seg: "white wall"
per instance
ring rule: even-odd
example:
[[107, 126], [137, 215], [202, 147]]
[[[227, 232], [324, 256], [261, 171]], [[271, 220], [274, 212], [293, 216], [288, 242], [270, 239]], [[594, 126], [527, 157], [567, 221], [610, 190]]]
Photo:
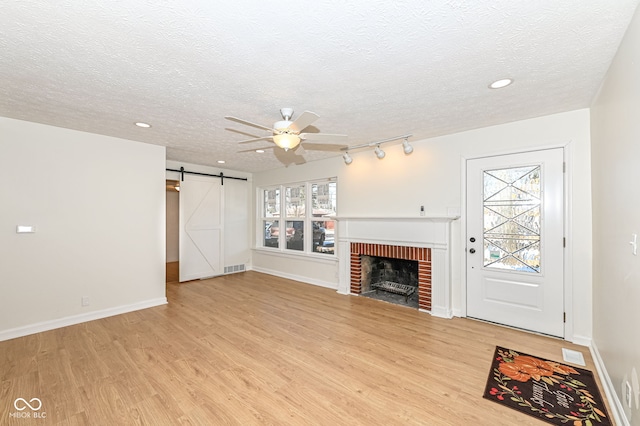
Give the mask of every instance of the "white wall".
[[[223, 220], [224, 256], [223, 263], [224, 267], [244, 264], [249, 269], [251, 262], [251, 251], [250, 253], [252, 218], [252, 177], [251, 173], [216, 168], [188, 163], [172, 161], [166, 161], [166, 169], [179, 170], [181, 166], [188, 171], [217, 175], [222, 173], [226, 176], [244, 178], [248, 181], [225, 178], [222, 186], [224, 215]], [[180, 180], [180, 173], [166, 171], [166, 179]]]
[[[165, 303], [165, 216], [164, 147], [157, 146], [11, 119], [0, 118], [0, 252], [0, 340], [89, 319], [158, 304]], [[16, 225], [36, 225], [37, 232], [30, 234], [16, 234]], [[83, 295], [89, 297], [89, 306], [80, 306]]]
[[637, 11], [632, 21], [592, 108], [592, 177], [594, 213], [594, 341], [610, 377], [613, 390], [617, 395], [631, 424], [640, 426], [640, 387], [636, 373], [635, 378], [635, 392], [631, 409], [627, 407], [622, 391], [625, 381], [633, 382], [633, 370], [640, 374], [640, 254], [634, 257], [630, 243], [633, 234], [640, 234], [640, 192], [638, 188], [640, 175], [640, 11]]
[[[336, 176], [338, 180], [338, 216], [419, 216], [419, 206], [425, 205], [426, 215], [445, 216], [462, 209], [462, 159], [517, 150], [560, 145], [567, 145], [567, 152], [570, 157], [568, 172], [572, 196], [569, 206], [572, 229], [568, 230], [569, 252], [575, 261], [570, 272], [573, 278], [572, 307], [568, 312], [573, 318], [573, 329], [566, 338], [587, 344], [591, 336], [591, 223], [589, 111], [585, 109], [496, 126], [420, 141], [413, 141], [414, 153], [405, 157], [400, 144], [385, 144], [386, 157], [379, 161], [370, 150], [351, 154], [355, 161], [347, 167], [340, 157], [254, 174], [254, 193], [257, 187]], [[464, 265], [460, 220], [453, 223], [453, 264], [452, 271], [454, 311], [460, 313], [464, 285], [462, 275]], [[337, 288], [338, 265], [322, 265], [322, 273], [312, 259], [299, 258], [295, 273], [302, 281], [335, 280], [332, 284]], [[268, 269], [285, 276], [290, 273], [291, 262], [286, 259], [274, 262], [273, 256], [256, 249], [253, 256], [254, 267]]]

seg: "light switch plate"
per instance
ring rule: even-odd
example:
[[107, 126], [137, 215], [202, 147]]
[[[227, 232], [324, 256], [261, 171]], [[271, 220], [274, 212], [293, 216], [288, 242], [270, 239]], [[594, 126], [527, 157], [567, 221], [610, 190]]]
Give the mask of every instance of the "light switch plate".
[[27, 225], [17, 225], [16, 229], [16, 233], [34, 233], [35, 231], [35, 226]]

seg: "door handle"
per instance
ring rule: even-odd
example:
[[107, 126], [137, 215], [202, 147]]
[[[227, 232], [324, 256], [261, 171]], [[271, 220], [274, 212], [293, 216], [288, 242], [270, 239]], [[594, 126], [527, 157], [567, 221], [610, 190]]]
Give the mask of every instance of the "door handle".
[[477, 251], [473, 248], [472, 248], [468, 251], [472, 254], [476, 252]]

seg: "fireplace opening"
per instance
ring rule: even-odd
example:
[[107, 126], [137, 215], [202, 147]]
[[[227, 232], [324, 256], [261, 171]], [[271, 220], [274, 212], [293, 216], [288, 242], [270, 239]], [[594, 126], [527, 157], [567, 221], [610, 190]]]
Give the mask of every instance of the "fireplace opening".
[[367, 297], [388, 302], [416, 308], [419, 306], [418, 276], [418, 261], [412, 260], [374, 256], [360, 255], [362, 276], [361, 280], [362, 286], [361, 295]]

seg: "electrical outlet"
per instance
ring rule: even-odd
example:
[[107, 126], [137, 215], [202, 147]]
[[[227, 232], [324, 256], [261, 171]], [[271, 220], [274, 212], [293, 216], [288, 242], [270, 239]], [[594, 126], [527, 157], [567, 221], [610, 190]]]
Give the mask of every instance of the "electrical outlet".
[[90, 303], [89, 298], [88, 296], [83, 296], [81, 300], [81, 304], [84, 308], [84, 306], [89, 306]]
[[628, 408], [632, 408], [632, 389], [631, 385], [628, 380], [625, 383], [625, 401], [627, 405]]

